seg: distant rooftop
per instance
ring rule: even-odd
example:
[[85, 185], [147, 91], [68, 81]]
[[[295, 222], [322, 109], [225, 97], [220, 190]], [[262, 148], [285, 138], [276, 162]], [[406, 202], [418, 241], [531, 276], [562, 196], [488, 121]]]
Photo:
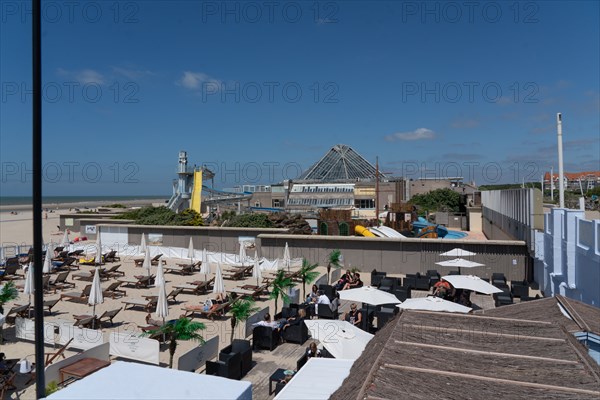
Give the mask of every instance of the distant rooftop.
[[[326, 182], [341, 181], [374, 180], [376, 176], [376, 168], [352, 148], [346, 145], [339, 144], [334, 146], [316, 163], [301, 175], [298, 180], [324, 181]], [[380, 178], [386, 177], [380, 172], [379, 174]]]

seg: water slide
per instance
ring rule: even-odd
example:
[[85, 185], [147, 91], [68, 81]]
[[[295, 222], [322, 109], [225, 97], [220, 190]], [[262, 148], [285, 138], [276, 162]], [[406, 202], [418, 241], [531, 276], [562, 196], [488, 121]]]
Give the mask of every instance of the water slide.
[[202, 171], [194, 171], [194, 178], [192, 193], [191, 195], [190, 208], [200, 213], [201, 211], [201, 200], [202, 184], [203, 180]]
[[366, 237], [375, 237], [376, 235], [371, 232], [366, 228], [365, 227], [360, 225], [356, 225], [355, 228], [355, 232], [358, 236], [359, 235]]
[[446, 236], [448, 233], [448, 229], [442, 225], [438, 225], [430, 223], [425, 219], [419, 216], [418, 221], [413, 221], [413, 228], [418, 238], [419, 236], [419, 232], [423, 229], [429, 227], [435, 227], [438, 237], [442, 238]]

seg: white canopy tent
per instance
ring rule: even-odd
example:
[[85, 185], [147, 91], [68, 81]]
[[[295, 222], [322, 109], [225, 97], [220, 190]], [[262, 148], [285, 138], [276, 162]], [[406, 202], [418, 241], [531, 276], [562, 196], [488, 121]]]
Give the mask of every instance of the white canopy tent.
[[343, 382], [349, 374], [354, 361], [345, 359], [311, 358], [307, 362], [293, 377], [283, 388], [275, 398], [277, 400], [294, 400], [301, 399], [322, 400], [329, 399], [334, 392], [341, 387]]
[[252, 386], [250, 382], [233, 380], [219, 377], [129, 362], [118, 361], [46, 397], [49, 400], [81, 400], [112, 399], [126, 400], [135, 399], [155, 400], [174, 399], [186, 400], [209, 399], [222, 400], [226, 399], [245, 400], [252, 400]]

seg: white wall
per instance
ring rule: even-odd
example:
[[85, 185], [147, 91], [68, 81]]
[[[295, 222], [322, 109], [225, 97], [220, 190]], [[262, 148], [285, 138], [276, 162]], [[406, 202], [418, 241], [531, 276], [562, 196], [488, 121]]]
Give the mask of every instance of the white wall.
[[578, 210], [560, 209], [556, 208], [545, 216], [545, 228], [544, 232], [536, 231], [535, 236], [535, 251], [534, 274], [535, 279], [546, 296], [551, 296], [558, 294], [600, 307], [600, 220], [584, 220], [585, 212]]

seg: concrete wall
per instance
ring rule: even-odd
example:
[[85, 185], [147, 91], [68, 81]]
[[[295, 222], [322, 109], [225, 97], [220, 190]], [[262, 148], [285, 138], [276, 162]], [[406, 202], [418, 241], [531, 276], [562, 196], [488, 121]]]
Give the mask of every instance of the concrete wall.
[[110, 219], [110, 223], [119, 223], [119, 220], [113, 220], [112, 218], [117, 215], [120, 215], [117, 213], [72, 213], [68, 214], [61, 214], [59, 220], [60, 229], [63, 231], [67, 228], [73, 232], [81, 232], [81, 220], [95, 220], [99, 223], [105, 222]]
[[584, 211], [561, 209], [556, 208], [546, 215], [545, 230], [536, 232], [536, 247], [534, 267], [534, 277], [540, 284], [540, 288], [546, 296], [559, 294], [600, 307], [600, 220], [586, 220]]
[[482, 191], [482, 229], [487, 238], [498, 240], [521, 240], [526, 242], [532, 254], [534, 249], [534, 231], [544, 229], [542, 195], [540, 189], [513, 189], [509, 190]]
[[462, 271], [463, 274], [474, 274], [484, 278], [490, 277], [493, 272], [503, 272], [508, 279], [515, 280], [532, 279], [530, 259], [525, 243], [518, 241], [479, 241], [424, 239], [407, 239], [318, 236], [275, 235], [263, 234], [258, 236], [260, 247], [260, 254], [269, 258], [279, 257], [287, 241], [291, 257], [304, 257], [311, 261], [325, 265], [329, 253], [334, 249], [340, 249], [344, 257], [345, 267], [356, 267], [365, 273], [375, 269], [393, 274], [424, 273], [429, 269], [436, 269], [443, 275], [456, 268], [440, 267], [434, 263], [449, 259], [438, 255], [457, 247], [478, 253], [476, 257], [469, 257], [474, 261], [485, 264], [485, 266]]
[[468, 230], [472, 232], [482, 232], [482, 214], [481, 207], [467, 207], [468, 221], [468, 226], [469, 224]]

